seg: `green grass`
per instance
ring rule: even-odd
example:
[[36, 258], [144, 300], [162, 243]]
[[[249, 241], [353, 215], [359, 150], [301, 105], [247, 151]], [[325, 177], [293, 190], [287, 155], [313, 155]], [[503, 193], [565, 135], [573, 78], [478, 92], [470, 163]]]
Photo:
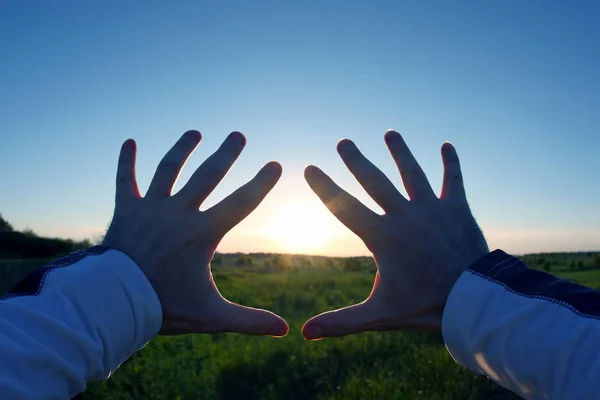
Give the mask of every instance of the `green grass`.
[[[226, 256], [214, 270], [215, 280], [223, 295], [229, 299], [250, 306], [269, 309], [284, 317], [290, 325], [290, 333], [286, 338], [250, 337], [234, 334], [158, 337], [122, 365], [107, 382], [92, 382], [81, 398], [88, 399], [401, 399], [510, 399], [517, 398], [484, 377], [472, 373], [454, 362], [445, 348], [440, 334], [390, 333], [365, 333], [342, 338], [332, 338], [315, 342], [303, 341], [299, 330], [306, 319], [317, 313], [362, 301], [369, 293], [374, 275], [372, 263], [367, 259], [361, 259], [365, 272], [344, 272], [344, 260], [317, 258], [292, 260], [306, 267], [277, 272], [273, 270], [267, 255], [255, 255], [251, 267], [236, 267], [235, 256]], [[579, 270], [570, 269], [569, 256], [545, 255], [555, 273], [595, 288], [600, 286], [600, 269], [595, 269], [592, 260]], [[6, 290], [17, 276], [42, 263], [38, 261], [0, 261], [0, 289]]]

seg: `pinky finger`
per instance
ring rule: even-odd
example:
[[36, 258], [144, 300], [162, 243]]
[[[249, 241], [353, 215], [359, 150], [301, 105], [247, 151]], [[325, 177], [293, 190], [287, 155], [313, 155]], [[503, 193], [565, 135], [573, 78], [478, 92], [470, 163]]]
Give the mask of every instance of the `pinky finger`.
[[116, 181], [116, 197], [117, 201], [140, 197], [140, 195], [136, 179], [135, 167], [136, 161], [136, 154], [137, 150], [135, 141], [133, 139], [129, 139], [123, 143], [120, 154], [118, 163]]

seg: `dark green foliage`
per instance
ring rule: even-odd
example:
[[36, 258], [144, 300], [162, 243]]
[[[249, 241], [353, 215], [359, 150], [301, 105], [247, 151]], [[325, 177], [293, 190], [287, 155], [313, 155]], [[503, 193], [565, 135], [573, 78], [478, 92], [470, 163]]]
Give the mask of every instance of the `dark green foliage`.
[[550, 263], [546, 260], [541, 264], [542, 269], [548, 272], [552, 271], [551, 270], [551, 266]]
[[345, 263], [343, 265], [343, 270], [349, 272], [355, 272], [360, 271], [364, 268], [359, 258], [355, 257], [351, 257], [346, 259]]
[[569, 267], [571, 270], [575, 270], [577, 267], [577, 261], [575, 260], [571, 260], [569, 263]]
[[240, 255], [236, 260], [236, 265], [239, 266], [250, 266], [253, 264], [253, 260], [250, 256], [243, 254], [244, 255]]
[[33, 235], [29, 235], [19, 232], [0, 232], [0, 251], [4, 256], [4, 258], [18, 258], [22, 259], [33, 258], [46, 258], [53, 257], [70, 252], [76, 249], [76, 243], [69, 240], [44, 238]]
[[11, 224], [3, 218], [1, 214], [0, 215], [0, 232], [9, 232], [14, 231], [14, 230]]
[[290, 269], [291, 267], [291, 262], [290, 257], [286, 255], [277, 254], [272, 257], [271, 261], [271, 265], [273, 266], [276, 271], [286, 271]]
[[311, 267], [313, 265], [312, 262], [311, 257], [306, 255], [297, 255], [297, 254], [292, 256], [291, 263], [292, 265], [303, 268]]

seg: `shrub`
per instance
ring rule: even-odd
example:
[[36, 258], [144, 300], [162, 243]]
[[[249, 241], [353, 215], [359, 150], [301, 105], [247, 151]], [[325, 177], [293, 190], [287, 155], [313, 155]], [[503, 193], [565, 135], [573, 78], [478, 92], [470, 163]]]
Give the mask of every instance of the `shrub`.
[[8, 257], [25, 259], [38, 258], [51, 258], [63, 254], [72, 252], [77, 248], [77, 244], [82, 242], [74, 242], [70, 240], [45, 238], [29, 235], [19, 232], [6, 232], [0, 232], [0, 252]]
[[542, 265], [542, 267], [545, 271], [550, 272], [551, 270], [551, 266], [549, 262], [547, 261], [545, 261]]
[[350, 257], [345, 260], [343, 266], [343, 270], [349, 272], [355, 272], [363, 270], [363, 266], [359, 258], [355, 257]]
[[236, 260], [236, 265], [241, 266], [251, 266], [253, 263], [253, 258], [245, 254], [242, 255], [240, 255]]
[[276, 271], [282, 271], [289, 270], [291, 267], [291, 261], [289, 257], [289, 256], [277, 254], [272, 257], [271, 263]]
[[14, 230], [11, 224], [3, 218], [1, 214], [0, 215], [0, 232], [10, 232], [14, 231]]

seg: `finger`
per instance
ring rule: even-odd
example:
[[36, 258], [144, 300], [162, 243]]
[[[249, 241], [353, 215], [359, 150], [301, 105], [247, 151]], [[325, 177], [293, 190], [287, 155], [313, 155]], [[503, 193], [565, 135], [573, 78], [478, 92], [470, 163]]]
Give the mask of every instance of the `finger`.
[[345, 139], [338, 143], [337, 149], [342, 159], [350, 171], [361, 185], [367, 192], [382, 208], [386, 212], [397, 210], [407, 201], [398, 191], [392, 183], [381, 170], [380, 170], [363, 155], [352, 141]]
[[394, 159], [402, 178], [404, 186], [411, 200], [426, 200], [436, 197], [429, 183], [425, 174], [408, 147], [399, 133], [389, 130], [385, 135], [385, 140], [391, 154]]
[[220, 182], [237, 159], [244, 147], [246, 142], [244, 135], [239, 132], [232, 132], [225, 140], [216, 152], [211, 155], [194, 173], [188, 182], [177, 195], [187, 204], [199, 207], [202, 203]]
[[452, 199], [458, 201], [462, 201], [466, 200], [466, 196], [463, 181], [459, 158], [453, 145], [448, 142], [445, 142], [441, 149], [441, 153], [444, 167], [444, 174], [442, 190], [440, 198], [445, 199]]
[[356, 199], [338, 186], [328, 176], [315, 166], [308, 166], [305, 170], [305, 179], [311, 188], [336, 218], [357, 235], [364, 241], [368, 241], [378, 225], [380, 220], [380, 216], [369, 209]]
[[208, 210], [206, 212], [210, 220], [214, 222], [215, 229], [218, 234], [222, 236], [249, 215], [262, 201], [275, 185], [281, 176], [282, 172], [282, 168], [280, 164], [276, 162], [270, 162], [261, 169], [253, 179], [238, 189], [219, 203]]
[[123, 143], [120, 153], [118, 164], [116, 182], [116, 197], [117, 201], [140, 197], [140, 195], [136, 179], [135, 167], [136, 161], [136, 154], [137, 150], [135, 141], [133, 139], [129, 139]]
[[231, 332], [250, 335], [267, 335], [277, 337], [282, 337], [288, 334], [289, 328], [285, 320], [277, 315], [269, 311], [244, 306], [233, 303], [224, 299], [215, 311], [216, 320], [215, 325], [219, 327], [219, 332]]
[[361, 332], [378, 330], [379, 326], [378, 313], [372, 302], [368, 300], [363, 303], [323, 313], [312, 318], [307, 321], [302, 328], [302, 334], [305, 339], [312, 340], [322, 339], [328, 337], [335, 337], [348, 335]]
[[166, 154], [160, 162], [158, 166], [145, 197], [160, 198], [171, 196], [172, 189], [175, 184], [180, 172], [188, 158], [197, 146], [201, 139], [201, 134], [197, 131], [192, 130], [185, 133]]

